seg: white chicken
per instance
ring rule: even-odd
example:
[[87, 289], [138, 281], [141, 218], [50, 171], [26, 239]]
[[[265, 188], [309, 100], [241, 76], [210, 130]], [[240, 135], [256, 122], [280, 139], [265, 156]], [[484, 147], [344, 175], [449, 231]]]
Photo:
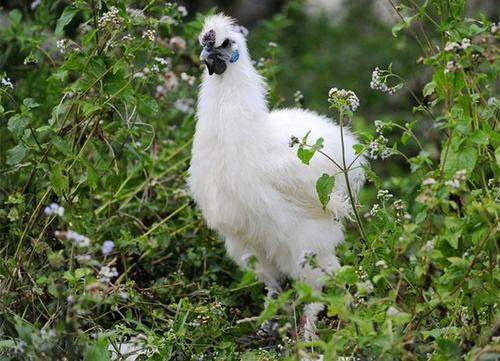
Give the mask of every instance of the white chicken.
[[[291, 135], [302, 137], [311, 130], [309, 139], [324, 138], [324, 151], [338, 163], [342, 163], [340, 127], [327, 118], [307, 110], [295, 109], [284, 109], [270, 112], [266, 102], [266, 84], [252, 64], [246, 45], [245, 37], [230, 17], [219, 14], [206, 18], [199, 40], [203, 48], [201, 57], [207, 68], [204, 74], [198, 102], [196, 131], [194, 137], [188, 183], [191, 192], [209, 227], [219, 232], [224, 239], [228, 255], [242, 267], [246, 267], [249, 256], [254, 255], [257, 259], [256, 274], [267, 285], [270, 295], [280, 290], [280, 282], [287, 278], [305, 280], [317, 291], [324, 285], [323, 271], [331, 272], [340, 266], [334, 249], [345, 238], [341, 220], [351, 212], [345, 179], [334, 164], [323, 156], [315, 156], [308, 165], [303, 164], [289, 145]], [[355, 162], [349, 173], [352, 190], [356, 193], [364, 182], [364, 173], [360, 165], [364, 162], [363, 156], [356, 159], [352, 146], [358, 142], [350, 131], [344, 128], [345, 155], [347, 164]], [[323, 173], [336, 174], [335, 186], [325, 212], [319, 200], [315, 186], [316, 181]], [[314, 303], [305, 305], [302, 330], [305, 339], [314, 339], [316, 317], [324, 305]], [[315, 254], [319, 269], [300, 261], [306, 252]]]

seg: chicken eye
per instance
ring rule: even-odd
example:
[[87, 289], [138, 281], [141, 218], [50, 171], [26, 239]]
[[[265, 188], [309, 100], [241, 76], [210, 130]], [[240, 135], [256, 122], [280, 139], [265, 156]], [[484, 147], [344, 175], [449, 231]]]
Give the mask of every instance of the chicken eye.
[[221, 47], [227, 47], [229, 44], [229, 39], [225, 39], [223, 43], [222, 42]]

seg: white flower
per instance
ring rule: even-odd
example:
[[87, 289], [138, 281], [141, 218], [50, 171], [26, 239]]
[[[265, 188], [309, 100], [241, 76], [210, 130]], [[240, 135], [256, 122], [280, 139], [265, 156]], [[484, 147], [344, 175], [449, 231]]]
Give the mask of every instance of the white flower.
[[193, 99], [189, 98], [180, 98], [175, 101], [174, 105], [176, 109], [184, 113], [190, 113], [194, 111], [194, 105], [195, 101]]
[[104, 13], [98, 21], [98, 27], [100, 28], [104, 28], [109, 26], [112, 27], [116, 27], [120, 26], [123, 20], [119, 15], [119, 10], [116, 6], [111, 6], [108, 12]]
[[347, 104], [347, 108], [352, 111], [356, 111], [360, 104], [359, 99], [353, 91], [349, 90], [339, 89], [335, 88], [331, 88], [328, 94], [329, 101], [331, 102], [335, 102], [339, 100], [344, 100]]
[[92, 261], [92, 256], [88, 254], [82, 254], [84, 255], [79, 255], [75, 256], [76, 260], [80, 263], [90, 263], [88, 262]]
[[161, 65], [167, 67], [170, 65], [171, 61], [171, 59], [169, 58], [155, 57], [154, 60]]
[[[371, 89], [378, 90], [382, 92], [386, 92], [390, 94], [394, 94], [398, 88], [398, 86], [389, 87], [387, 84], [387, 78], [391, 75], [390, 71], [385, 71], [381, 70], [381, 69], [377, 67], [373, 70], [372, 74], [372, 78], [370, 84]], [[385, 72], [388, 75], [384, 75], [384, 71]]]
[[462, 68], [460, 64], [457, 63], [453, 60], [449, 61], [448, 61], [445, 67], [444, 73], [447, 74], [445, 73], [453, 72]]
[[90, 244], [90, 239], [74, 231], [70, 230], [66, 231], [67, 232], [56, 231], [55, 234], [56, 237], [65, 239], [71, 241], [78, 247], [88, 247]]
[[392, 306], [390, 306], [387, 310], [387, 314], [389, 317], [393, 317], [398, 315], [402, 313], [396, 308]]
[[447, 181], [446, 180], [445, 185], [452, 187], [451, 188], [457, 189], [460, 188], [460, 183], [459, 181], [455, 179], [452, 179]]
[[376, 160], [380, 156], [381, 159], [384, 160], [388, 158], [392, 155], [392, 153], [391, 149], [386, 146], [388, 139], [386, 138], [382, 135], [380, 135], [380, 136], [369, 144], [369, 155], [372, 159]]
[[277, 43], [273, 42], [269, 42], [268, 45], [269, 48], [276, 48], [278, 47]]
[[14, 89], [14, 86], [10, 79], [11, 78], [6, 77], [4, 78], [2, 78], [0, 82], [1, 82], [2, 86], [4, 86], [8, 87], [12, 89]]
[[196, 77], [190, 75], [184, 72], [183, 71], [180, 75], [182, 80], [187, 82], [189, 85], [193, 86], [196, 80]]
[[184, 50], [186, 47], [186, 42], [182, 37], [178, 36], [175, 36], [171, 38], [169, 42], [170, 47], [177, 50]]
[[448, 51], [453, 51], [461, 48], [460, 44], [456, 42], [447, 42], [445, 45], [444, 50], [450, 52]]
[[392, 206], [393, 206], [394, 209], [399, 210], [404, 210], [405, 206], [404, 202], [402, 201], [404, 200], [399, 199], [395, 201]]
[[31, 10], [35, 10], [41, 3], [42, 0], [36, 0], [32, 2], [30, 8], [31, 6]]
[[296, 103], [300, 103], [304, 98], [304, 97], [301, 91], [299, 90], [297, 90], [294, 94], [294, 102]]
[[187, 11], [186, 7], [181, 5], [181, 6], [178, 7], [178, 10], [180, 14], [182, 17], [186, 17], [188, 15], [188, 11]]
[[498, 32], [499, 25], [500, 23], [492, 23], [490, 29], [491, 34], [496, 34], [497, 30]]
[[359, 290], [358, 292], [362, 294], [369, 294], [373, 293], [374, 289], [374, 287], [371, 281], [367, 280], [368, 281], [358, 283], [358, 285], [357, 285]]
[[105, 257], [106, 256], [109, 255], [112, 251], [115, 245], [113, 241], [109, 240], [107, 240], [103, 242], [101, 249], [101, 251]]
[[64, 214], [64, 207], [62, 207], [56, 203], [51, 203], [50, 205], [44, 208], [44, 213], [47, 215], [56, 215], [62, 217]]
[[64, 54], [66, 49], [67, 44], [67, 40], [65, 39], [61, 39], [56, 42], [56, 47], [59, 49], [60, 53]]
[[433, 250], [435, 245], [435, 244], [434, 240], [430, 240], [423, 246], [424, 250], [429, 252]]
[[372, 216], [375, 216], [378, 212], [380, 208], [379, 204], [374, 204], [372, 208], [369, 213], [371, 217]]
[[148, 40], [152, 42], [154, 42], [156, 37], [156, 30], [152, 29], [147, 29], [149, 30], [145, 30], [142, 35], [142, 38]]
[[143, 10], [139, 9], [131, 8], [127, 7], [126, 12], [132, 17], [145, 17], [144, 12]]
[[393, 196], [389, 191], [384, 189], [380, 189], [377, 193], [377, 198], [382, 201], [387, 200], [393, 197]]
[[422, 183], [423, 186], [427, 186], [434, 185], [436, 182], [437, 181], [433, 178], [426, 178]]
[[471, 40], [467, 38], [463, 38], [461, 42], [461, 48], [464, 50], [471, 46]]
[[463, 169], [459, 170], [454, 174], [453, 179], [460, 181], [464, 181], [466, 179], [465, 174], [466, 176], [466, 169]]
[[103, 266], [102, 266], [99, 272], [98, 278], [100, 282], [106, 284], [110, 283], [111, 279], [118, 276], [119, 274], [116, 269], [115, 267]]
[[298, 265], [303, 268], [308, 264], [310, 258], [317, 256], [315, 255], [317, 254], [313, 251], [309, 250], [304, 250], [306, 251], [303, 251], [298, 260]]
[[385, 261], [384, 260], [380, 260], [376, 262], [375, 265], [376, 266], [382, 268], [386, 268], [388, 267]]

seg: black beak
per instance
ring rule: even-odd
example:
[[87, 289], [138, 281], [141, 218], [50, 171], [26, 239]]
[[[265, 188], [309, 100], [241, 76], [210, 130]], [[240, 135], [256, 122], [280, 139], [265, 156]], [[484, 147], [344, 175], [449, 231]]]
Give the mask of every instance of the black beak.
[[226, 61], [218, 54], [217, 49], [210, 49], [204, 48], [199, 58], [206, 64], [210, 76], [214, 74], [220, 74], [224, 73], [227, 67]]

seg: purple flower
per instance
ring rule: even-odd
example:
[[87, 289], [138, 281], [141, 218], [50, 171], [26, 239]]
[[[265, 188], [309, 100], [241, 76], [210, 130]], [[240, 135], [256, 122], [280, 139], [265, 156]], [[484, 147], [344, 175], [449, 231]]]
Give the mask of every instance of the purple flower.
[[109, 240], [105, 240], [102, 245], [101, 250], [104, 256], [106, 256], [110, 254], [114, 248], [115, 245], [113, 241]]

